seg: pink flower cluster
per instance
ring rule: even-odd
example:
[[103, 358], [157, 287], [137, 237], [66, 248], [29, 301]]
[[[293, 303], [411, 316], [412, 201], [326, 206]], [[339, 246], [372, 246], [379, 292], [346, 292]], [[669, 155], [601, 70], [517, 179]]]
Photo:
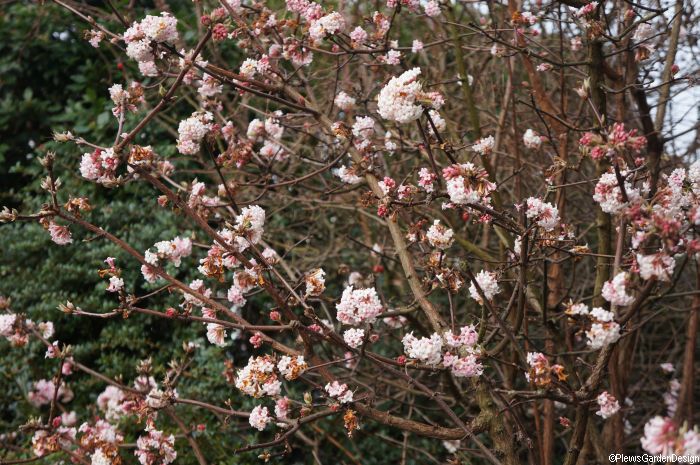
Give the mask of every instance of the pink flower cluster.
[[444, 98], [437, 92], [425, 93], [418, 78], [421, 73], [421, 69], [417, 67], [403, 73], [398, 77], [393, 77], [381, 90], [378, 97], [378, 112], [382, 118], [404, 124], [418, 119], [423, 112], [424, 104], [429, 108], [439, 109], [444, 102]]
[[496, 189], [496, 185], [490, 182], [486, 170], [477, 167], [473, 164], [468, 162], [463, 164], [455, 164], [443, 169], [442, 174], [446, 181], [447, 192], [452, 203], [457, 205], [476, 204], [480, 203], [486, 205], [490, 205], [490, 194]]
[[[455, 377], [477, 377], [483, 373], [483, 366], [478, 359], [480, 351], [477, 345], [478, 339], [478, 334], [473, 326], [465, 326], [460, 329], [460, 334], [455, 336], [450, 329], [442, 335], [435, 333], [428, 337], [416, 338], [412, 332], [406, 334], [402, 340], [404, 351], [409, 358], [423, 362], [429, 365], [437, 365], [442, 362], [443, 366], [449, 369]], [[444, 353], [442, 348], [446, 349]]]
[[346, 344], [353, 348], [358, 348], [362, 343], [364, 339], [365, 335], [365, 330], [361, 329], [352, 328], [347, 330], [343, 334], [343, 338]]
[[[485, 271], [487, 270], [481, 270], [475, 277], [476, 281], [487, 300], [491, 301], [495, 295], [497, 295], [501, 290], [498, 284], [496, 273]], [[469, 289], [470, 295], [476, 301], [483, 305], [484, 303], [482, 298], [477, 289], [475, 284], [472, 282]]]
[[427, 232], [426, 237], [431, 246], [444, 250], [450, 247], [454, 241], [454, 231], [440, 224], [440, 220], [435, 220]]
[[606, 157], [610, 159], [623, 155], [626, 153], [639, 154], [642, 149], [646, 147], [647, 141], [644, 136], [637, 136], [637, 129], [626, 130], [622, 123], [615, 123], [608, 131], [606, 140], [601, 135], [590, 132], [586, 132], [578, 141], [584, 154], [590, 155], [592, 159], [599, 160]]
[[614, 321], [614, 314], [611, 312], [599, 307], [595, 307], [591, 310], [583, 303], [575, 304], [571, 303], [566, 312], [569, 316], [578, 315], [587, 318], [590, 322], [590, 329], [586, 331], [587, 343], [590, 348], [595, 350], [600, 349], [605, 346], [616, 342], [620, 337], [620, 325]]
[[377, 316], [383, 311], [383, 306], [374, 288], [358, 289], [354, 289], [353, 286], [348, 286], [343, 292], [340, 303], [336, 304], [337, 318], [341, 323], [349, 325], [358, 325], [368, 321], [370, 323], [375, 321]]
[[550, 365], [550, 361], [544, 354], [537, 352], [529, 352], [527, 355], [527, 362], [529, 367], [529, 371], [525, 373], [527, 381], [539, 387], [545, 387], [551, 383], [555, 378], [560, 381], [565, 381], [567, 376], [564, 372], [564, 367], [558, 364]]
[[595, 413], [600, 416], [604, 419], [607, 419], [616, 414], [620, 409], [619, 403], [615, 397], [610, 394], [606, 391], [603, 391], [597, 398], [597, 402], [599, 406], [599, 410]]
[[181, 263], [181, 259], [190, 255], [192, 251], [192, 241], [188, 238], [177, 237], [169, 241], [160, 241], [154, 244], [155, 252], [148, 250], [144, 253], [144, 258], [148, 265], [144, 265], [140, 268], [144, 277], [148, 282], [155, 282], [157, 276], [153, 271], [152, 266], [159, 266], [161, 260], [166, 260], [172, 263], [174, 266], [179, 267]]
[[550, 203], [544, 202], [540, 199], [535, 197], [531, 197], [527, 199], [526, 217], [534, 219], [540, 227], [547, 231], [553, 231], [559, 224], [560, 218], [558, 209]]
[[349, 390], [347, 384], [342, 384], [337, 381], [334, 381], [325, 385], [325, 390], [328, 396], [335, 399], [342, 404], [345, 403], [349, 403], [353, 401], [353, 392]]
[[81, 175], [86, 179], [105, 185], [109, 185], [116, 181], [116, 171], [121, 162], [118, 156], [114, 152], [110, 147], [109, 149], [96, 149], [92, 152], [84, 153], [81, 159], [80, 168]]
[[254, 407], [250, 414], [249, 419], [249, 423], [251, 426], [259, 431], [263, 431], [266, 427], [268, 423], [272, 422], [272, 417], [269, 415], [268, 408], [263, 406], [257, 405], [259, 406]]
[[[281, 382], [275, 370], [275, 364], [273, 359], [268, 355], [255, 357], [250, 358], [246, 367], [238, 371], [235, 383], [237, 388], [247, 395], [258, 398], [264, 396], [276, 397], [280, 395], [281, 391]], [[308, 368], [303, 356], [289, 357], [291, 356], [283, 356], [277, 364], [277, 369], [282, 376], [288, 380], [294, 380]]]
[[146, 430], [147, 434], [139, 437], [136, 444], [137, 448], [134, 453], [138, 459], [141, 465], [167, 465], [175, 461], [177, 457], [177, 453], [174, 446], [175, 438], [173, 435], [166, 435], [162, 432], [149, 425]]
[[493, 136], [488, 136], [477, 140], [472, 147], [472, 150], [481, 155], [484, 156], [491, 154], [495, 146], [495, 140]]
[[70, 402], [73, 398], [73, 393], [71, 389], [62, 382], [58, 388], [52, 380], [42, 379], [34, 383], [34, 384], [27, 396], [30, 403], [37, 407], [50, 404], [56, 394], [56, 396], [58, 401], [63, 403]]
[[52, 221], [48, 225], [48, 230], [52, 241], [58, 245], [66, 245], [72, 242], [72, 236], [70, 230], [67, 226], [60, 225]]
[[190, 117], [180, 122], [178, 128], [178, 132], [177, 147], [179, 152], [185, 155], [194, 155], [199, 151], [201, 142], [204, 138], [212, 129], [213, 115], [209, 112], [194, 112]]
[[603, 286], [601, 294], [605, 300], [614, 305], [621, 306], [625, 306], [629, 305], [634, 301], [634, 297], [627, 293], [627, 287], [629, 284], [629, 275], [624, 272], [619, 272], [611, 281], [607, 281]]
[[668, 456], [672, 454], [689, 456], [696, 455], [700, 455], [700, 433], [695, 429], [679, 429], [672, 419], [667, 417], [656, 416], [650, 419], [644, 426], [644, 435], [640, 440], [642, 448], [650, 454]]
[[[250, 122], [247, 131], [247, 135], [250, 140], [254, 142], [264, 142], [258, 153], [266, 160], [271, 161], [284, 161], [289, 157], [289, 153], [283, 146], [281, 142], [284, 132], [284, 127], [280, 124], [278, 119], [274, 118], [266, 118], [264, 122], [256, 118]], [[280, 112], [277, 116], [282, 116]]]
[[156, 57], [153, 49], [151, 45], [152, 42], [176, 42], [179, 38], [177, 30], [177, 19], [168, 13], [164, 12], [159, 16], [154, 16], [148, 15], [140, 22], [134, 22], [130, 28], [126, 30], [123, 37], [127, 45], [126, 52], [127, 55], [138, 62], [141, 73], [147, 76], [156, 76], [158, 72], [155, 62]]

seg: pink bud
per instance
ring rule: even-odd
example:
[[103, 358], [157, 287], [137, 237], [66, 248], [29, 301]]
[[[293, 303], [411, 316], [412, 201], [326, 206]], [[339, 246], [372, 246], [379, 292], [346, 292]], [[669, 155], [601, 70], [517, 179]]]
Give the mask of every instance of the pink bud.
[[255, 333], [249, 340], [249, 341], [253, 346], [253, 347], [257, 349], [258, 348], [262, 345], [263, 341], [262, 335], [259, 333]]

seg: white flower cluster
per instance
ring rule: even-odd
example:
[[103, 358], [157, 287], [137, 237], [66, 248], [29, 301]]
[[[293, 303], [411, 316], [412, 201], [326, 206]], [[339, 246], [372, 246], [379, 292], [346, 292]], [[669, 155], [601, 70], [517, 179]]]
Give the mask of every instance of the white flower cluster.
[[382, 118], [399, 122], [400, 123], [407, 123], [415, 120], [419, 118], [423, 112], [423, 108], [419, 102], [420, 99], [429, 98], [429, 95], [423, 93], [422, 84], [418, 81], [418, 77], [421, 73], [421, 69], [416, 67], [403, 73], [398, 77], [392, 77], [385, 87], [383, 87], [378, 96], [378, 111]]
[[366, 140], [374, 136], [375, 132], [375, 122], [371, 117], [367, 116], [363, 117], [359, 116], [355, 118], [355, 122], [352, 128], [352, 134], [357, 138], [362, 140]]
[[597, 398], [597, 402], [599, 406], [599, 410], [595, 413], [600, 416], [604, 419], [607, 419], [616, 414], [620, 409], [619, 403], [615, 397], [607, 392], [608, 391], [603, 391]]
[[150, 42], [174, 42], [178, 40], [177, 23], [177, 19], [168, 13], [164, 12], [159, 16], [154, 16], [148, 15], [140, 22], [134, 22], [130, 28], [126, 30], [123, 37], [127, 45], [126, 51], [126, 55], [138, 62], [141, 73], [146, 76], [156, 76], [158, 72], [155, 62], [155, 56]]
[[4, 314], [0, 315], [0, 336], [8, 338], [14, 334], [14, 326], [17, 319], [17, 315], [13, 313], [8, 314]]
[[244, 60], [240, 67], [239, 73], [246, 78], [252, 78], [255, 74], [257, 70], [257, 60], [250, 58], [246, 58], [248, 59]]
[[490, 193], [496, 189], [496, 186], [488, 180], [488, 173], [484, 170], [477, 167], [468, 161], [467, 163], [453, 165], [447, 168], [443, 169], [443, 176], [446, 180], [446, 184], [447, 192], [452, 203], [458, 205], [464, 205], [472, 203], [481, 203], [487, 205], [490, 203]]
[[86, 179], [97, 182], [101, 184], [109, 184], [116, 180], [116, 170], [120, 164], [120, 159], [114, 152], [112, 148], [107, 149], [97, 149], [92, 152], [84, 153], [81, 159], [80, 168], [81, 175]]
[[295, 357], [286, 356], [282, 356], [279, 361], [277, 367], [281, 374], [288, 380], [293, 380], [299, 377], [304, 371], [308, 369], [308, 366], [303, 356], [300, 355]]
[[194, 155], [199, 151], [201, 142], [207, 134], [211, 131], [212, 127], [213, 115], [209, 112], [195, 112], [188, 118], [180, 122], [178, 128], [177, 150], [184, 155]]
[[540, 198], [531, 197], [527, 199], [526, 217], [531, 218], [535, 218], [538, 225], [547, 231], [552, 231], [558, 226], [560, 219], [558, 209], [550, 203], [544, 202]]
[[472, 147], [473, 150], [483, 156], [491, 154], [494, 148], [495, 144], [495, 140], [493, 136], [488, 136], [477, 140]]
[[444, 337], [446, 345], [453, 348], [458, 348], [463, 346], [472, 347], [476, 345], [478, 341], [478, 333], [473, 325], [460, 327], [460, 331], [459, 335], [455, 335], [450, 329], [444, 333]]
[[343, 165], [333, 170], [333, 174], [339, 178], [344, 182], [351, 185], [356, 184], [362, 182], [363, 178], [357, 175], [354, 168], [349, 168]]
[[626, 272], [620, 272], [611, 281], [607, 281], [604, 285], [601, 293], [602, 297], [613, 305], [622, 306], [630, 305], [634, 300], [634, 296], [627, 294], [628, 276]]
[[595, 191], [593, 196], [593, 200], [600, 204], [601, 209], [606, 213], [617, 214], [629, 205], [629, 202], [635, 202], [641, 199], [639, 190], [634, 188], [628, 181], [624, 182], [626, 195], [627, 193], [628, 202], [624, 202], [617, 177], [614, 172], [603, 173], [595, 187]]
[[439, 3], [435, 0], [430, 0], [424, 5], [424, 9], [426, 16], [431, 17], [435, 17], [439, 15], [440, 13], [440, 8]]
[[206, 195], [206, 184], [195, 179], [191, 182], [190, 195], [188, 199], [188, 207], [195, 209], [201, 206], [207, 206], [211, 207], [219, 205], [221, 202], [218, 196], [210, 196]]
[[284, 161], [290, 156], [281, 144], [281, 140], [284, 134], [284, 127], [279, 124], [279, 120], [275, 118], [266, 118], [264, 122], [256, 118], [250, 122], [247, 131], [247, 135], [249, 139], [254, 142], [264, 142], [258, 153], [268, 160]]
[[640, 440], [642, 448], [650, 454], [668, 456], [674, 454], [677, 456], [696, 456], [700, 455], [700, 433], [697, 428], [693, 429], [678, 428], [673, 419], [674, 418], [657, 416], [648, 421], [644, 427], [644, 435]]
[[523, 136], [523, 140], [524, 144], [527, 148], [534, 149], [539, 149], [542, 142], [541, 138], [535, 131], [531, 129], [527, 129]]
[[317, 41], [324, 39], [326, 36], [336, 34], [343, 31], [346, 26], [345, 20], [341, 14], [337, 12], [332, 12], [314, 21], [313, 21], [309, 29], [309, 35], [312, 40]]
[[429, 365], [436, 365], [440, 363], [442, 358], [443, 339], [439, 334], [435, 333], [428, 337], [416, 338], [411, 331], [403, 337], [402, 341], [406, 355], [413, 359], [421, 361]]
[[325, 271], [320, 268], [313, 270], [305, 276], [306, 290], [305, 296], [318, 296], [324, 292], [325, 288]]
[[419, 170], [418, 175], [419, 179], [417, 184], [427, 192], [425, 193], [432, 193], [434, 190], [434, 184], [437, 178], [437, 175], [427, 168], [424, 167]]
[[227, 332], [225, 327], [219, 324], [215, 323], [206, 323], [206, 330], [207, 328], [206, 334], [207, 340], [211, 343], [219, 347], [222, 347], [226, 345], [225, 339], [226, 341]]
[[687, 175], [693, 191], [696, 195], [700, 195], [700, 160], [696, 160], [690, 167], [689, 166]]
[[104, 414], [106, 419], [110, 421], [117, 421], [124, 415], [125, 411], [123, 405], [125, 398], [124, 392], [119, 388], [115, 386], [109, 385], [105, 389], [98, 397], [96, 403], [98, 407]]
[[588, 346], [595, 350], [602, 348], [617, 341], [620, 337], [620, 325], [614, 321], [614, 314], [611, 312], [599, 307], [594, 307], [588, 314], [592, 321], [591, 328], [586, 333]]
[[133, 81], [126, 91], [121, 84], [115, 84], [110, 87], [109, 90], [110, 97], [115, 105], [112, 110], [112, 112], [116, 117], [126, 111], [133, 112], [137, 111], [136, 103], [141, 103], [145, 100], [142, 95], [142, 90], [140, 84]]
[[346, 111], [352, 109], [356, 104], [356, 99], [352, 97], [343, 91], [341, 91], [336, 95], [334, 102], [336, 106], [342, 110]]
[[[482, 269], [474, 278], [488, 301], [492, 300], [494, 296], [498, 294], [501, 290], [498, 284], [496, 273], [490, 272]], [[473, 282], [472, 282], [469, 289], [470, 295], [476, 301], [483, 305], [484, 303], [482, 298]]]
[[120, 277], [116, 276], [112, 276], [109, 280], [109, 285], [106, 290], [108, 292], [118, 292], [124, 288], [124, 280]]
[[341, 384], [337, 381], [332, 381], [334, 382], [326, 384], [325, 389], [329, 397], [334, 398], [342, 404], [344, 403], [348, 403], [353, 401], [353, 392], [349, 390], [347, 384]]
[[[98, 418], [93, 425], [85, 421], [79, 426], [78, 431], [83, 434], [81, 438], [81, 443], [86, 444], [94, 444], [99, 442], [113, 444], [117, 444], [123, 442], [123, 435], [117, 431], [117, 426]], [[64, 413], [60, 416], [64, 425], [68, 423], [72, 425], [76, 423], [78, 417], [74, 411], [69, 414]], [[113, 463], [110, 459], [107, 463], [111, 464]]]
[[480, 351], [477, 345], [478, 339], [478, 334], [473, 325], [460, 328], [460, 335], [455, 335], [450, 329], [441, 336], [435, 333], [428, 337], [416, 338], [412, 332], [405, 335], [402, 341], [406, 355], [410, 358], [421, 361], [429, 365], [438, 365], [441, 361], [445, 368], [449, 368], [453, 375], [457, 377], [477, 377], [483, 373], [483, 366], [478, 359]]
[[177, 453], [174, 447], [175, 439], [172, 434], [167, 436], [161, 431], [156, 430], [151, 427], [147, 427], [145, 436], [140, 436], [137, 440], [137, 449], [135, 453], [141, 465], [167, 465], [175, 461]]
[[647, 280], [655, 278], [661, 281], [670, 281], [674, 271], [676, 262], [674, 258], [663, 253], [658, 253], [651, 255], [645, 255], [637, 254], [636, 259], [639, 269], [639, 273], [642, 279]]
[[358, 348], [362, 344], [365, 334], [365, 330], [361, 329], [352, 328], [347, 330], [343, 333], [343, 338], [346, 344], [353, 348]]
[[349, 325], [358, 325], [365, 322], [371, 323], [375, 321], [377, 316], [383, 311], [383, 306], [374, 288], [358, 289], [354, 289], [353, 286], [348, 286], [343, 292], [340, 303], [336, 304], [337, 318], [341, 323]]
[[459, 336], [453, 334], [451, 330], [444, 333], [445, 344], [454, 351], [455, 355], [448, 350], [444, 355], [443, 360], [443, 365], [451, 370], [452, 374], [457, 377], [477, 377], [483, 374], [483, 366], [478, 359], [480, 351], [477, 345], [478, 341], [478, 333], [473, 325], [461, 327]]
[[244, 393], [250, 396], [257, 398], [261, 397], [265, 395], [275, 397], [281, 393], [281, 384], [274, 370], [275, 366], [271, 357], [267, 356], [250, 357], [247, 366], [238, 371], [235, 383], [236, 387]]
[[435, 220], [432, 226], [428, 229], [426, 237], [431, 246], [444, 250], [450, 247], [454, 241], [454, 231], [440, 224], [440, 220]]
[[258, 244], [262, 238], [266, 216], [265, 210], [261, 207], [256, 205], [251, 205], [242, 209], [240, 214], [236, 216], [235, 229], [235, 236], [234, 245], [239, 252], [245, 251], [249, 246]]
[[272, 418], [269, 414], [267, 407], [262, 406], [258, 405], [251, 412], [249, 418], [249, 424], [254, 428], [262, 432], [266, 427], [272, 420]]
[[187, 238], [176, 237], [169, 241], [160, 241], [154, 244], [156, 251], [147, 250], [144, 254], [144, 259], [150, 265], [143, 265], [141, 268], [142, 273], [148, 282], [154, 282], [158, 278], [149, 266], [158, 266], [160, 260], [169, 260], [174, 266], [179, 267], [181, 263], [181, 259], [190, 255], [192, 251], [192, 244], [191, 239]]
[[223, 88], [223, 85], [219, 79], [210, 75], [206, 75], [201, 78], [199, 89], [198, 87], [198, 93], [204, 98], [210, 98], [215, 96], [222, 92]]

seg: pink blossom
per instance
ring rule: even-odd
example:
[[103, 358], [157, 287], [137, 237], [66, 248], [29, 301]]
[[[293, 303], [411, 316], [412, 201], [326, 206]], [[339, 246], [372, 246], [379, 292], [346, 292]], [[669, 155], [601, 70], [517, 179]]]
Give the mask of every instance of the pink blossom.
[[623, 306], [631, 305], [635, 298], [627, 293], [628, 277], [627, 273], [620, 272], [612, 280], [605, 283], [602, 290], [602, 295], [606, 300], [614, 305]]
[[343, 338], [346, 344], [353, 348], [358, 348], [362, 343], [364, 339], [365, 333], [364, 329], [358, 329], [352, 328], [347, 330], [343, 334]]
[[175, 439], [172, 434], [167, 436], [161, 431], [148, 426], [146, 435], [140, 436], [137, 440], [137, 448], [134, 454], [142, 465], [167, 465], [175, 461], [177, 453], [174, 447]]
[[59, 245], [64, 245], [72, 243], [71, 233], [68, 227], [59, 225], [52, 221], [49, 224], [48, 228], [51, 239], [53, 242]]
[[620, 410], [620, 406], [618, 402], [615, 397], [610, 394], [606, 391], [603, 391], [597, 398], [597, 402], [599, 406], [599, 410], [595, 413], [605, 419], [609, 418], [615, 414]]
[[454, 234], [453, 230], [440, 224], [440, 220], [435, 220], [427, 232], [426, 237], [431, 246], [444, 250], [450, 247], [454, 241]]
[[258, 405], [250, 412], [249, 422], [252, 427], [260, 431], [263, 431], [269, 423], [273, 421], [272, 417], [269, 414], [267, 407], [262, 406]]
[[434, 17], [439, 15], [440, 13], [440, 8], [439, 3], [435, 0], [430, 0], [425, 4], [424, 8], [426, 16], [430, 17]]
[[338, 320], [343, 324], [352, 325], [357, 325], [366, 322], [374, 322], [377, 316], [383, 311], [383, 307], [374, 288], [360, 289], [354, 289], [353, 286], [348, 286], [344, 291], [342, 295], [341, 300], [336, 306]]
[[[495, 273], [482, 270], [475, 276], [476, 283], [478, 284], [487, 300], [491, 301], [495, 295], [497, 295], [501, 290], [498, 284]], [[475, 284], [472, 281], [469, 291], [472, 298], [481, 304], [483, 304], [483, 300], [477, 289]]]
[[334, 381], [325, 385], [325, 390], [329, 396], [329, 397], [337, 399], [341, 403], [348, 403], [353, 401], [353, 392], [349, 390], [347, 384], [341, 384], [337, 381]]
[[547, 231], [551, 231], [558, 226], [560, 219], [558, 209], [550, 203], [543, 202], [540, 198], [531, 197], [527, 199], [527, 205], [526, 216], [529, 218], [535, 218], [538, 225]]
[[289, 399], [285, 396], [276, 401], [275, 406], [275, 414], [278, 420], [287, 420], [288, 416], [290, 405]]
[[432, 334], [429, 338], [425, 337], [418, 339], [410, 332], [405, 335], [402, 340], [404, 351], [408, 357], [425, 362], [430, 365], [436, 365], [440, 363], [442, 355], [443, 340], [441, 336], [436, 333]]

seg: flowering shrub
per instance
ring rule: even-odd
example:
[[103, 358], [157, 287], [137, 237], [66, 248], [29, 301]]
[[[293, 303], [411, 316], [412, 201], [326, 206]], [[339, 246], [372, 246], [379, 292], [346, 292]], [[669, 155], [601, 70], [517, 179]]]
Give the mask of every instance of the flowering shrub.
[[[13, 463], [40, 460], [149, 465], [281, 459], [292, 462], [309, 447], [318, 463], [341, 455], [354, 463], [386, 462], [384, 441], [408, 464], [449, 457], [455, 463], [586, 463], [605, 460], [597, 443], [604, 437], [605, 452], [641, 450], [657, 454], [700, 454], [700, 432], [693, 412], [700, 256], [700, 165], [668, 105], [697, 70], [677, 68], [697, 21], [650, 6], [579, 3], [486, 6], [406, 0], [348, 6], [302, 0], [284, 2], [203, 1], [170, 9], [165, 1], [148, 11], [111, 5], [110, 9], [56, 0], [85, 29], [85, 45], [120, 58], [119, 74], [97, 90], [104, 95], [108, 132], [88, 136], [71, 126], [56, 129], [50, 146], [40, 148], [38, 190], [24, 203], [0, 211], [4, 229], [41, 231], [53, 250], [92, 251], [86, 260], [95, 287], [52, 302], [59, 310], [48, 318], [10, 296], [23, 290], [9, 287], [0, 301], [0, 336], [8, 354], [41, 361], [42, 368], [15, 369], [12, 373], [24, 390], [25, 418], [1, 438]], [[104, 330], [88, 353], [69, 328], [92, 320], [117, 333], [135, 324], [152, 335], [119, 339], [140, 357], [105, 366], [101, 357], [117, 357], [121, 349]], [[128, 218], [109, 212], [112, 202], [131, 206], [140, 223], [130, 235]], [[674, 337], [660, 341], [655, 326], [673, 327]], [[409, 449], [426, 457], [407, 460]]]

